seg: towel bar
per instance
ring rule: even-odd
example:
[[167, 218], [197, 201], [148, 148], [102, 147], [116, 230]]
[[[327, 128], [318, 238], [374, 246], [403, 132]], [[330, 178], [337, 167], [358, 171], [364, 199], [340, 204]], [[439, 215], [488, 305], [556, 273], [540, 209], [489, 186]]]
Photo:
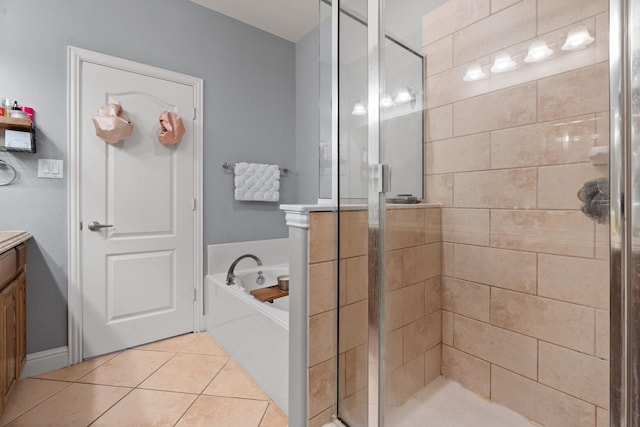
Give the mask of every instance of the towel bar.
[[[232, 163], [226, 162], [221, 166], [225, 169], [233, 171], [235, 167], [235, 163]], [[281, 175], [284, 175], [285, 176], [289, 174], [290, 170], [290, 168], [282, 168], [280, 167], [279, 169], [281, 173]]]

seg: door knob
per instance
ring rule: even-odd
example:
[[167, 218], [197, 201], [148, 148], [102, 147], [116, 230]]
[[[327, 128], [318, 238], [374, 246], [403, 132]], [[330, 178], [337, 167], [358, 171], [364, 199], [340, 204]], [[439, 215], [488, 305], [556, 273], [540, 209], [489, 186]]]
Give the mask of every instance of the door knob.
[[91, 231], [98, 231], [99, 229], [113, 227], [113, 225], [105, 225], [101, 224], [96, 221], [93, 221], [88, 224], [88, 229]]

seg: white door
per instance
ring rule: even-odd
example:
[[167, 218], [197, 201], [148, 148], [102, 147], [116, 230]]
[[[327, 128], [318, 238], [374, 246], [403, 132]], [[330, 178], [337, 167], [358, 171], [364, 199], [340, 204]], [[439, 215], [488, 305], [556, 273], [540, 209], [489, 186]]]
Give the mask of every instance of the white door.
[[[83, 310], [82, 349], [85, 358], [188, 332], [194, 330], [195, 272], [195, 217], [196, 182], [194, 171], [194, 109], [196, 93], [192, 86], [105, 65], [83, 62], [80, 71], [79, 101], [80, 167], [81, 270]], [[107, 103], [119, 103], [134, 125], [133, 135], [114, 145], [108, 144], [96, 136], [92, 119], [99, 107]], [[186, 132], [180, 144], [170, 147], [160, 144], [157, 139], [160, 113], [165, 110], [174, 111], [182, 117]], [[88, 226], [93, 221], [110, 227], [91, 231]]]

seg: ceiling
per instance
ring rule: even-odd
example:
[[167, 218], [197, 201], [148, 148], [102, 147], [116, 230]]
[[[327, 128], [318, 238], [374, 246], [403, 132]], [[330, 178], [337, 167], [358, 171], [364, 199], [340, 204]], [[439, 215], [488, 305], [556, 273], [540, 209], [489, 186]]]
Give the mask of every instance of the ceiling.
[[290, 41], [297, 42], [318, 24], [319, 5], [317, 0], [191, 0], [192, 2], [213, 10]]

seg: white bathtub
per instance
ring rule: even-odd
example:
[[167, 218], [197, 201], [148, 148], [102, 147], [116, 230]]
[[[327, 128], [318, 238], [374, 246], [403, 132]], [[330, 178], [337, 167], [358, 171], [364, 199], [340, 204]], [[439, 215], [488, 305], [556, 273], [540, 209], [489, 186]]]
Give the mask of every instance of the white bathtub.
[[[273, 303], [261, 302], [250, 295], [249, 291], [258, 288], [277, 284], [276, 277], [281, 274], [288, 274], [288, 264], [280, 264], [236, 271], [236, 285], [226, 286], [226, 273], [213, 274], [205, 277], [205, 293], [207, 330], [223, 347], [249, 374], [284, 412], [288, 414], [289, 339], [289, 297], [277, 298]], [[256, 285], [257, 271], [262, 271], [266, 279], [263, 285]]]

